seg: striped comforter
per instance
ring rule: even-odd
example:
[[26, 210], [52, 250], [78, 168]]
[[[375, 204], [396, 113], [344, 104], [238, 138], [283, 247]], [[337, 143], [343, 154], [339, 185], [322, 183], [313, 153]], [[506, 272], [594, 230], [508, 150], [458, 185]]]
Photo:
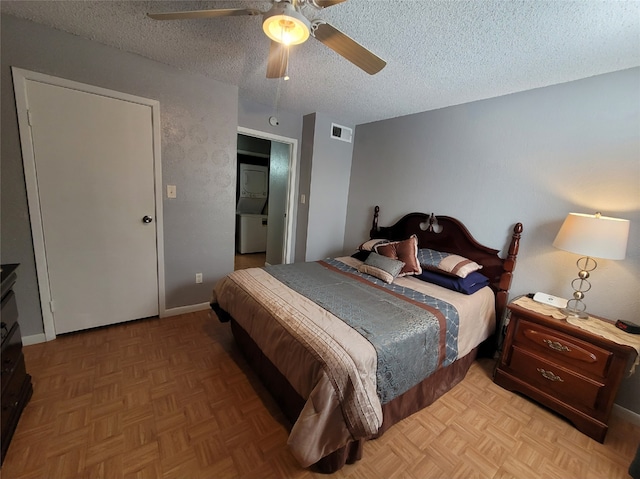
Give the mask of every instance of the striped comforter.
[[[289, 436], [289, 447], [302, 466], [307, 467], [353, 440], [375, 436], [382, 423], [382, 404], [416, 384], [432, 371], [466, 354], [494, 330], [493, 294], [488, 287], [469, 297], [410, 277], [398, 278], [390, 286], [354, 269], [359, 261], [349, 257], [319, 262], [276, 266], [235, 271], [217, 283], [212, 301], [232, 316], [252, 338], [263, 352], [285, 377], [306, 403]], [[468, 337], [458, 334], [465, 329], [469, 331]]]

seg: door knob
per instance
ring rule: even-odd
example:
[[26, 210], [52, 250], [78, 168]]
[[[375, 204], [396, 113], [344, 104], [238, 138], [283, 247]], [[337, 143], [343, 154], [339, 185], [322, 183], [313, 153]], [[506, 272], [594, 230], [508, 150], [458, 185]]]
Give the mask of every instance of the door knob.
[[142, 218], [142, 222], [147, 224], [152, 222], [153, 220], [153, 218], [147, 215], [146, 215]]

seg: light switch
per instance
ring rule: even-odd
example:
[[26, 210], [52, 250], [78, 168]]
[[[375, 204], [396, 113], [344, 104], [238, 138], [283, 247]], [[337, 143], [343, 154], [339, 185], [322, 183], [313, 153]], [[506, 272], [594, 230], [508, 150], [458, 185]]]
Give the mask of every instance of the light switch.
[[167, 185], [167, 197], [170, 198], [176, 198], [176, 186], [174, 185]]

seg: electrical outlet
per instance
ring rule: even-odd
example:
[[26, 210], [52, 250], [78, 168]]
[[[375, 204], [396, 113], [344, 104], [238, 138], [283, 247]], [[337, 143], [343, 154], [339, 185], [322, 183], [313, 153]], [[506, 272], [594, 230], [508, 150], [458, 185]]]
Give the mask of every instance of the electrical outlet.
[[176, 187], [175, 185], [167, 185], [167, 197], [170, 198], [177, 198]]
[[198, 285], [199, 284], [203, 282], [203, 277], [202, 273], [196, 273], [195, 277], [195, 281]]

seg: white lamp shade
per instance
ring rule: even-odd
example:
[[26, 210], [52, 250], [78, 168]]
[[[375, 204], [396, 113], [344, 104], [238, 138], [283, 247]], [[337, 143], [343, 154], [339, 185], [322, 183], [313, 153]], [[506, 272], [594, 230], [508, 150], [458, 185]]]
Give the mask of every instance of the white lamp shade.
[[263, 30], [268, 37], [272, 40], [287, 45], [295, 45], [303, 43], [309, 38], [310, 32], [310, 24], [307, 18], [293, 8], [291, 4], [283, 2], [279, 4], [274, 4], [274, 7], [264, 15]]
[[573, 213], [569, 213], [561, 227], [553, 243], [554, 247], [573, 253], [596, 258], [618, 260], [625, 259], [630, 224], [629, 220], [601, 216], [600, 214], [593, 215]]

